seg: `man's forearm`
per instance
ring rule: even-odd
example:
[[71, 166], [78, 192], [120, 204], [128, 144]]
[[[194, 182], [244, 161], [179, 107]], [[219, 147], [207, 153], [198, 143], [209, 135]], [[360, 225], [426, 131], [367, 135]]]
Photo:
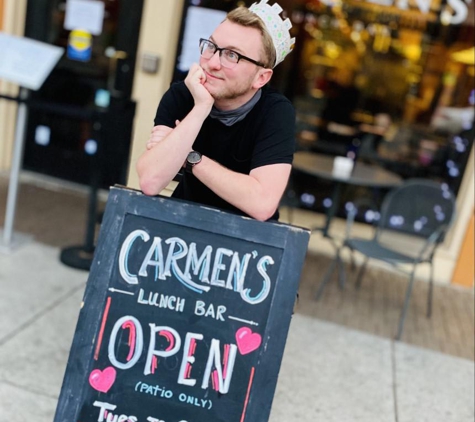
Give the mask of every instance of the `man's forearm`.
[[202, 160], [197, 166], [193, 168], [193, 174], [204, 184], [216, 194], [226, 201], [252, 217], [262, 221], [269, 219], [274, 214], [276, 210], [287, 183], [291, 166], [288, 164], [277, 164], [260, 168], [248, 175], [235, 172], [228, 169], [207, 157], [203, 156]]
[[148, 195], [155, 195], [165, 188], [168, 184], [175, 176], [182, 166], [187, 155], [191, 149], [204, 121], [209, 113], [209, 109], [205, 107], [194, 107], [178, 126], [171, 131], [166, 137], [150, 149], [144, 152], [137, 162], [137, 170], [141, 190]]

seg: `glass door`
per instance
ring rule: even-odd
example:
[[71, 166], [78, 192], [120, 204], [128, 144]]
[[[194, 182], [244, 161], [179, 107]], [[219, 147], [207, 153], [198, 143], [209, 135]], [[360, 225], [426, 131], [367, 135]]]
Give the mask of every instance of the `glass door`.
[[78, 183], [89, 184], [100, 166], [100, 184], [106, 187], [118, 183], [125, 184], [125, 178], [135, 106], [131, 99], [136, 55], [143, 4], [142, 0], [36, 0], [28, 2], [25, 30], [25, 36], [62, 47], [66, 50], [60, 61], [39, 91], [30, 93], [31, 103], [29, 114], [23, 168]]

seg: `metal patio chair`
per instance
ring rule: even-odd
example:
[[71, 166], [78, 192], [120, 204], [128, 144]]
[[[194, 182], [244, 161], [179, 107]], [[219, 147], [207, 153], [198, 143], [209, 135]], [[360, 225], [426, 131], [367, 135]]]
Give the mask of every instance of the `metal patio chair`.
[[[358, 208], [357, 203], [348, 214], [346, 234], [342, 245], [338, 251], [331, 267], [343, 271], [340, 254], [342, 248], [346, 247], [350, 249], [351, 253], [358, 252], [364, 255], [364, 261], [359, 270], [356, 280], [356, 287], [360, 286], [369, 258], [386, 262], [410, 276], [400, 317], [396, 339], [401, 339], [405, 319], [414, 283], [416, 269], [419, 264], [426, 263], [430, 264], [430, 273], [427, 309], [427, 316], [431, 317], [432, 307], [433, 283], [433, 258], [437, 247], [442, 242], [447, 231], [455, 216], [455, 199], [454, 195], [447, 185], [424, 179], [409, 179], [400, 186], [390, 191], [383, 200], [379, 217], [377, 221], [374, 234], [371, 239], [366, 239], [351, 237], [351, 231]], [[332, 271], [327, 271], [319, 288], [320, 292], [329, 280]], [[409, 266], [409, 271], [402, 269], [404, 265]]]

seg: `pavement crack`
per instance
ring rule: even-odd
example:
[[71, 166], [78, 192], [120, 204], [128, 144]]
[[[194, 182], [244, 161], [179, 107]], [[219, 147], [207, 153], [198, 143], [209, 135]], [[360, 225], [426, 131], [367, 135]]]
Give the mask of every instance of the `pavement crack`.
[[397, 387], [397, 380], [396, 347], [396, 341], [392, 340], [391, 343], [391, 352], [392, 380], [393, 400], [394, 404], [394, 408], [395, 422], [399, 422], [398, 410]]
[[60, 305], [63, 301], [71, 296], [77, 292], [85, 288], [83, 283], [80, 285], [69, 290], [61, 296], [41, 310], [34, 314], [24, 322], [15, 328], [15, 330], [3, 336], [0, 340], [0, 347], [3, 346], [25, 330], [33, 323], [37, 321], [43, 317], [55, 308]]
[[6, 380], [1, 380], [0, 383], [7, 386], [24, 391], [28, 393], [36, 395], [54, 400], [58, 400], [58, 395], [52, 394], [48, 394], [44, 392], [29, 388], [26, 386], [14, 383], [10, 381]]

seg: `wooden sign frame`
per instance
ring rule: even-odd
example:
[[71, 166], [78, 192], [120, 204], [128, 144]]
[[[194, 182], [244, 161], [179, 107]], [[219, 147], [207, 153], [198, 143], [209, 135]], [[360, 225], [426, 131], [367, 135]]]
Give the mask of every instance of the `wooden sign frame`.
[[54, 422], [200, 422], [204, 421], [247, 422], [263, 422], [268, 420], [310, 233], [309, 230], [279, 223], [263, 222], [186, 202], [162, 197], [148, 197], [137, 191], [114, 186], [110, 194], [72, 345]]

